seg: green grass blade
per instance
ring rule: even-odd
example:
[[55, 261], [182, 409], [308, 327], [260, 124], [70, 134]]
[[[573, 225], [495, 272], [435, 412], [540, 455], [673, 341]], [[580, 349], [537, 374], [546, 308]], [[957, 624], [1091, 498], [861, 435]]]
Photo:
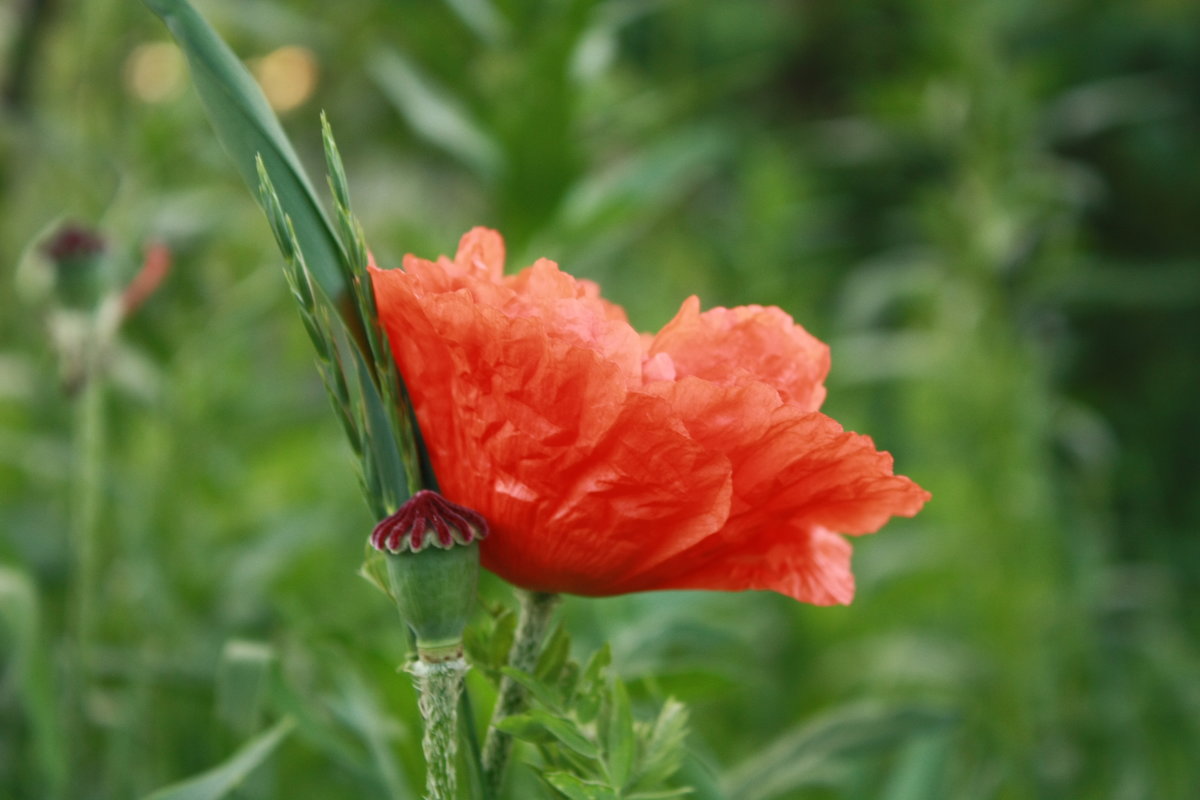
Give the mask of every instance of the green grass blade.
[[250, 734], [259, 726], [270, 679], [270, 673], [275, 661], [275, 652], [269, 644], [244, 640], [229, 640], [223, 647], [217, 671], [216, 686], [216, 712], [218, 717], [230, 730], [242, 735]]
[[431, 144], [440, 148], [470, 167], [479, 175], [490, 178], [498, 173], [502, 160], [501, 150], [490, 134], [472, 118], [465, 105], [445, 89], [436, 85], [410, 61], [395, 50], [383, 49], [372, 54], [368, 66], [370, 73], [389, 100], [417, 134]]
[[744, 762], [729, 773], [725, 781], [724, 794], [740, 800], [768, 800], [828, 780], [831, 769], [844, 759], [860, 757], [892, 748], [914, 737], [945, 729], [956, 721], [955, 716], [941, 709], [918, 706], [889, 707], [871, 704], [857, 704], [836, 709], [800, 725], [780, 738], [768, 749]]
[[339, 298], [347, 289], [341, 267], [345, 257], [338, 239], [286, 134], [257, 84], [238, 58], [201, 15], [185, 0], [142, 0], [146, 5], [163, 20], [186, 56], [192, 78], [218, 137], [254, 196], [258, 198], [259, 178], [254, 160], [259, 153], [274, 183], [284, 211], [293, 221], [307, 264], [322, 287], [333, 298]]
[[58, 713], [58, 703], [49, 656], [43, 646], [40, 602], [33, 582], [27, 574], [14, 568], [0, 566], [0, 663], [9, 667], [22, 708], [27, 717], [32, 731], [37, 768], [48, 796], [60, 796], [66, 784], [68, 764], [65, 733]]
[[285, 718], [266, 732], [251, 740], [226, 761], [210, 770], [192, 778], [159, 790], [146, 797], [145, 800], [219, 800], [238, 787], [248, 776], [267, 759], [294, 728], [294, 721], [290, 718]]

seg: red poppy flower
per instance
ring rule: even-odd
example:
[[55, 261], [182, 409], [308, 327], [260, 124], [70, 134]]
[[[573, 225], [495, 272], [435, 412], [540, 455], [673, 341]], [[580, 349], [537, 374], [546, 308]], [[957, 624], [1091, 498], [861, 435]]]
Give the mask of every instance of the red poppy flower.
[[456, 258], [431, 262], [408, 255], [401, 270], [372, 270], [379, 312], [412, 399], [443, 494], [485, 515], [492, 532], [481, 544], [483, 565], [512, 583], [533, 590], [600, 596], [656, 589], [773, 590], [813, 604], [848, 603], [854, 592], [847, 535], [874, 532], [893, 515], [913, 516], [930, 496], [913, 482], [892, 472], [892, 457], [819, 412], [829, 360], [828, 349], [779, 309], [754, 306], [701, 312], [694, 296], [657, 335], [638, 335], [621, 309], [601, 298], [596, 284], [575, 279], [545, 259], [514, 276], [503, 276], [504, 245], [497, 232], [476, 228], [463, 237]]

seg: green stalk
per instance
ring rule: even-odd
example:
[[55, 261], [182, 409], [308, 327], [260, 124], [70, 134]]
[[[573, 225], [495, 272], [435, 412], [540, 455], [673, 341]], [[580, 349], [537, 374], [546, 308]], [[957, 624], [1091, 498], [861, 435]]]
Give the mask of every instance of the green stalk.
[[426, 800], [457, 800], [457, 744], [459, 699], [463, 686], [463, 678], [469, 666], [461, 657], [447, 661], [427, 661], [419, 658], [407, 668], [412, 673], [419, 692], [418, 705], [424, 722], [423, 749], [426, 766]]
[[84, 679], [89, 678], [91, 673], [99, 572], [99, 532], [98, 527], [103, 486], [103, 456], [105, 444], [104, 388], [102, 378], [88, 368], [74, 403], [75, 421], [75, 472], [73, 490], [73, 511], [71, 525], [76, 575], [76, 629], [75, 636]]
[[[517, 629], [507, 665], [524, 672], [533, 672], [550, 627], [552, 616], [561, 598], [556, 594], [517, 590], [521, 606]], [[497, 730], [498, 723], [508, 717], [523, 712], [528, 702], [527, 691], [506, 675], [501, 681], [498, 697], [483, 749], [483, 763], [485, 782], [490, 797], [500, 797], [505, 772], [512, 747], [512, 736]]]
[[473, 786], [477, 791], [472, 795], [478, 799], [489, 800], [494, 800], [489, 787], [484, 784], [482, 769], [482, 755], [481, 744], [477, 735], [474, 711], [469, 691], [465, 687], [460, 695], [460, 705], [459, 712], [463, 720], [464, 734], [468, 749], [469, 757], [468, 763], [472, 771], [471, 780]]

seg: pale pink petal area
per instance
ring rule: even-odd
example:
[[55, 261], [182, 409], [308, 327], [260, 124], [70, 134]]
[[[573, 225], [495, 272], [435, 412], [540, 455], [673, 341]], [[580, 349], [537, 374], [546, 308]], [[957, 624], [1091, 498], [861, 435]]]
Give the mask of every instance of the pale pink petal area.
[[693, 376], [724, 384], [749, 380], [761, 381], [776, 388], [783, 399], [807, 410], [818, 410], [825, 397], [824, 380], [830, 368], [829, 348], [796, 324], [788, 314], [775, 307], [749, 306], [733, 308], [716, 308], [700, 313], [699, 299], [694, 296], [686, 300], [675, 317], [654, 337], [648, 355], [667, 353], [672, 357], [678, 377]]
[[457, 267], [469, 274], [494, 280], [500, 279], [503, 274], [505, 259], [505, 248], [503, 240], [498, 232], [477, 226], [465, 234], [461, 239], [454, 262]]

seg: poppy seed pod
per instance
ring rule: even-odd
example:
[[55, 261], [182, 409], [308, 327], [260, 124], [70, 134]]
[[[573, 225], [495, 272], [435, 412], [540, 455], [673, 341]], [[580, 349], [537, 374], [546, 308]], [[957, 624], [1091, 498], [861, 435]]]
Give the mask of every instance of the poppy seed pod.
[[68, 224], [62, 228], [48, 241], [43, 244], [42, 252], [52, 265], [54, 273], [54, 290], [59, 303], [64, 307], [81, 310], [93, 310], [99, 303], [105, 289], [102, 262], [106, 247], [105, 239], [97, 232], [78, 224]]
[[424, 490], [415, 494], [396, 512], [379, 523], [371, 535], [372, 546], [387, 554], [387, 567], [392, 593], [402, 617], [414, 632], [421, 660], [427, 662], [454, 660], [462, 656], [462, 634], [474, 604], [480, 559], [477, 541], [487, 535], [487, 523], [478, 513], [449, 501], [434, 491]]

